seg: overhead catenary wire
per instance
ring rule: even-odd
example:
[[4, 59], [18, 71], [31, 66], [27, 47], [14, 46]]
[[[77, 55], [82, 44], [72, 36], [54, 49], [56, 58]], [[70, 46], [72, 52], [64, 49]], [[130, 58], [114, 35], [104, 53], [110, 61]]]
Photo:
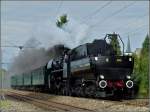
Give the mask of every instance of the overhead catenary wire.
[[10, 62], [2, 62], [3, 66], [5, 64], [13, 64]]
[[89, 26], [92, 28], [93, 28], [97, 26], [99, 27], [101, 22], [102, 23], [103, 23], [107, 20], [118, 14], [129, 7], [135, 4], [137, 2], [135, 1], [131, 3], [127, 5], [126, 5], [120, 9], [116, 11], [110, 15], [104, 18], [102, 18], [104, 19], [92, 25]]
[[132, 35], [130, 34], [135, 34], [135, 33], [140, 31], [137, 31], [142, 29], [140, 28], [144, 28], [148, 26], [147, 24], [142, 24], [144, 25], [141, 25], [132, 31], [123, 33], [123, 34]]
[[[136, 35], [140, 35], [138, 34], [143, 32], [143, 28], [147, 28], [144, 26], [149, 26], [147, 25], [141, 25], [141, 26], [137, 28], [130, 32], [123, 33], [124, 35], [128, 35], [125, 37], [136, 38]], [[145, 34], [144, 32], [143, 34]], [[140, 30], [140, 31], [139, 32], [139, 30]]]
[[19, 43], [19, 41], [13, 41], [15, 40], [11, 41], [13, 40], [7, 40], [2, 42], [7, 43], [11, 46], [16, 46], [17, 43]]
[[24, 48], [36, 48], [34, 47], [29, 47], [31, 46], [26, 47], [21, 45], [20, 46], [16, 45], [3, 45], [5, 46], [0, 46], [1, 47], [14, 48], [19, 48], [20, 50]]
[[89, 19], [93, 18], [93, 16], [101, 12], [102, 10], [103, 9], [109, 5], [109, 3], [110, 5], [112, 1], [113, 0], [109, 1], [105, 4], [100, 7], [91, 13], [87, 15], [84, 17], [83, 16], [83, 21], [80, 22], [82, 22], [86, 21], [84, 20], [88, 18]]
[[[127, 24], [124, 25], [120, 24], [122, 25], [118, 27], [114, 30], [116, 31], [120, 29], [124, 28], [124, 26], [130, 27], [129, 26], [130, 24], [130, 26], [141, 22], [138, 22], [141, 20], [136, 21], [132, 22], [134, 21], [132, 21], [127, 23]], [[142, 17], [144, 17], [148, 16], [147, 12], [146, 14], [142, 15]], [[140, 15], [139, 17], [141, 17]]]
[[59, 2], [57, 9], [56, 10], [56, 17], [57, 17], [59, 13], [63, 3], [63, 0], [60, 0], [60, 4]]

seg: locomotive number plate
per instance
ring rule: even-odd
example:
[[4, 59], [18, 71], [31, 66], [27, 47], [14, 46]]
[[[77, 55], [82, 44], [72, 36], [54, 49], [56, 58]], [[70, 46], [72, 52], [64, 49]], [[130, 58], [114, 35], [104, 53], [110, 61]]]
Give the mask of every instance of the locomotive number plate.
[[122, 59], [117, 58], [119, 59], [115, 60], [118, 62], [122, 62]]

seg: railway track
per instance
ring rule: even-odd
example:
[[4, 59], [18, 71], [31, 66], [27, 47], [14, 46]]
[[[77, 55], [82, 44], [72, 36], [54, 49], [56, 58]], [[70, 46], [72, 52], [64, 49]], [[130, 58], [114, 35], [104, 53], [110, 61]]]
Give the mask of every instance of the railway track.
[[36, 98], [32, 96], [23, 94], [24, 93], [20, 92], [9, 91], [7, 94], [7, 96], [12, 97], [16, 99], [17, 99], [27, 102], [31, 103], [42, 108], [53, 111], [60, 111], [58, 110], [65, 111], [70, 111], [81, 112], [79, 111], [83, 112], [81, 111], [86, 112], [94, 112], [96, 111], [84, 108], [79, 107], [66, 104], [64, 104], [56, 102], [50, 101], [45, 101], [43, 98], [43, 100], [40, 98]]
[[85, 112], [99, 112], [104, 111], [117, 112], [117, 110], [110, 111], [113, 109], [121, 108], [123, 109], [119, 112], [123, 111], [126, 112], [125, 110], [129, 108], [133, 110], [132, 112], [137, 112], [137, 110], [148, 110], [148, 106], [149, 104], [148, 100], [144, 99], [138, 99], [126, 100], [116, 101], [105, 99], [91, 99], [74, 97], [58, 96], [41, 93], [34, 92], [28, 91], [8, 90], [10, 91], [7, 91], [7, 95], [18, 99], [23, 100], [30, 103], [37, 105], [39, 107], [47, 109], [53, 111], [62, 110], [60, 111]]
[[147, 99], [135, 99], [121, 100], [119, 101], [115, 100], [117, 101], [111, 100], [107, 100], [109, 99], [103, 101], [105, 102], [108, 103], [106, 102], [111, 102], [115, 104], [119, 104], [126, 105], [131, 106], [129, 105], [134, 106], [147, 107], [149, 106], [149, 100]]

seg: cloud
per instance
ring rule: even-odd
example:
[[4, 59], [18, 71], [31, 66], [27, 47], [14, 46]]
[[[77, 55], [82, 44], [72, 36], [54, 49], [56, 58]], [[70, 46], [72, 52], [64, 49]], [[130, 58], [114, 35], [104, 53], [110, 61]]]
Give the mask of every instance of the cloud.
[[9, 21], [5, 22], [7, 21], [2, 21], [1, 28], [2, 35], [0, 36], [2, 36], [2, 40], [13, 40], [11, 41], [16, 40], [22, 42], [26, 41], [28, 39], [25, 39], [30, 37], [28, 36], [32, 36], [30, 34], [32, 28], [32, 24], [26, 22], [16, 21]]

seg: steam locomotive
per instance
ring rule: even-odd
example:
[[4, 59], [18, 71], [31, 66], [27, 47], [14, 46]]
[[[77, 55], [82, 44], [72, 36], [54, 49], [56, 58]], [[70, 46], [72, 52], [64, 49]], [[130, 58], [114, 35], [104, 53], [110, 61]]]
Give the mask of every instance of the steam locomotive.
[[[87, 43], [70, 50], [64, 50], [63, 55], [49, 61], [46, 65], [26, 73], [15, 75], [11, 77], [11, 84], [12, 88], [16, 89], [31, 90], [46, 91], [50, 93], [64, 95], [74, 96], [93, 97], [101, 97], [105, 98], [106, 97], [119, 96], [123, 97], [124, 96], [133, 97], [134, 93], [134, 87], [135, 83], [131, 77], [132, 71], [133, 71], [134, 61], [133, 57], [128, 55], [124, 55], [124, 44], [119, 34], [106, 34], [104, 39], [95, 40], [91, 43]], [[116, 51], [113, 48], [110, 43], [106, 40], [115, 37], [116, 37], [121, 40], [123, 48], [122, 55], [116, 55]]]

